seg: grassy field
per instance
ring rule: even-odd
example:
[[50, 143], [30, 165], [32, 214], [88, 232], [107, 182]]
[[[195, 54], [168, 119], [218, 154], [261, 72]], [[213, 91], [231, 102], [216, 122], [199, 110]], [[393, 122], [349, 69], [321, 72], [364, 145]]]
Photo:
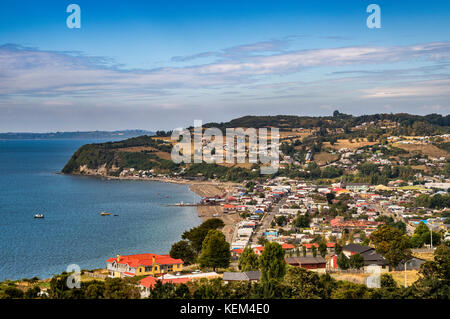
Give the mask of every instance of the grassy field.
[[[342, 280], [349, 281], [354, 283], [365, 284], [366, 280], [371, 274], [364, 273], [360, 274], [351, 274], [343, 273], [341, 274], [332, 274], [332, 277], [338, 280]], [[391, 274], [393, 278], [399, 286], [404, 286], [405, 271], [392, 271], [387, 274]], [[408, 286], [414, 283], [419, 277], [417, 270], [409, 270], [406, 272], [407, 276], [407, 282]]]
[[429, 144], [403, 144], [395, 143], [394, 146], [413, 153], [420, 153], [424, 155], [428, 155], [430, 157], [448, 157], [450, 154], [444, 150], [441, 149], [433, 145]]
[[340, 139], [333, 145], [332, 145], [328, 142], [323, 143], [323, 148], [331, 148], [337, 150], [344, 148], [350, 149], [352, 151], [356, 150], [359, 148], [369, 145], [374, 145], [378, 143], [379, 142], [368, 142], [366, 138], [361, 138], [358, 142], [356, 138], [351, 141], [348, 139]]
[[338, 159], [340, 155], [336, 154], [332, 154], [327, 152], [321, 152], [319, 153], [314, 154], [314, 156], [313, 160], [319, 165], [324, 165], [328, 162], [329, 163]]

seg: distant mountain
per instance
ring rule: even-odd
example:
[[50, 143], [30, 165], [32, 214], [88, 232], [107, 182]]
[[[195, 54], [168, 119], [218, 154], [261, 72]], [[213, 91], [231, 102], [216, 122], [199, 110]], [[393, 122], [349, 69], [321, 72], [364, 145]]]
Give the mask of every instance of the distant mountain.
[[104, 131], [64, 132], [38, 133], [21, 132], [7, 133], [0, 133], [0, 139], [7, 140], [30, 139], [110, 139], [117, 139], [121, 138], [125, 139], [145, 135], [155, 135], [155, 133], [151, 131], [141, 130], [123, 130], [121, 131]]

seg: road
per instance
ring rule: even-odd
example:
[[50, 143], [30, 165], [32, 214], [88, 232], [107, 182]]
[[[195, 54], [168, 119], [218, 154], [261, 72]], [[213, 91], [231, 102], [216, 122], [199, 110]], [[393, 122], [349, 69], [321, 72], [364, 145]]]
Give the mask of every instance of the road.
[[401, 217], [398, 216], [392, 212], [385, 209], [381, 206], [379, 205], [375, 205], [377, 211], [381, 213], [381, 215], [392, 217], [396, 222], [400, 221], [406, 224], [406, 231], [408, 235], [412, 235], [414, 232], [414, 227], [410, 225]]
[[263, 235], [263, 234], [270, 226], [275, 216], [279, 211], [280, 208], [286, 203], [287, 197], [283, 197], [281, 200], [272, 207], [271, 211], [265, 213], [263, 217], [261, 226], [259, 228], [258, 232], [252, 236], [252, 241], [250, 242], [256, 244], [259, 237]]

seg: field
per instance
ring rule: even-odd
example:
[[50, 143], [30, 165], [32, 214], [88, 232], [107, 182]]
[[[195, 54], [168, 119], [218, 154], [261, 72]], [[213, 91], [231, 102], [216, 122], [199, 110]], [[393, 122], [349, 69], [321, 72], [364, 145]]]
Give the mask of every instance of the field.
[[395, 143], [394, 146], [400, 148], [409, 152], [421, 153], [422, 154], [427, 155], [430, 157], [448, 157], [450, 154], [444, 150], [441, 149], [433, 145], [429, 144], [403, 144]]
[[322, 152], [314, 154], [314, 156], [313, 160], [319, 165], [324, 165], [328, 162], [329, 163], [334, 161], [338, 159], [340, 155], [336, 154], [332, 154], [327, 152]]
[[[365, 284], [366, 278], [372, 274], [364, 273], [356, 273], [354, 274], [344, 273], [342, 274], [332, 274], [332, 277], [338, 280], [342, 280], [349, 281], [354, 283]], [[393, 278], [399, 286], [404, 286], [405, 271], [392, 271], [387, 274], [391, 274]], [[409, 286], [413, 284], [419, 277], [417, 270], [406, 270], [407, 280], [407, 285]]]
[[171, 154], [167, 152], [163, 152], [152, 147], [144, 146], [140, 146], [136, 147], [130, 147], [119, 149], [119, 151], [128, 152], [132, 153], [146, 151], [151, 151], [157, 156], [162, 159], [171, 160]]
[[351, 141], [348, 139], [340, 139], [333, 145], [332, 145], [328, 142], [323, 143], [323, 148], [329, 148], [333, 149], [338, 150], [342, 148], [346, 148], [352, 151], [356, 150], [359, 148], [369, 145], [374, 145], [378, 143], [379, 142], [370, 142], [366, 140], [368, 139], [363, 139], [361, 138], [358, 142], [356, 138]]

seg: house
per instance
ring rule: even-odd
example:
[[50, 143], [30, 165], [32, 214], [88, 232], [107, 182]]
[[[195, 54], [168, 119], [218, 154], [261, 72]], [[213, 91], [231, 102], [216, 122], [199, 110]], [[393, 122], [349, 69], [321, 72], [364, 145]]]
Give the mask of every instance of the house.
[[231, 251], [232, 259], [237, 260], [241, 255], [243, 251], [243, 249], [241, 248], [235, 248], [237, 249], [232, 249]]
[[[342, 250], [343, 254], [349, 259], [352, 255], [359, 254], [364, 258], [364, 270], [367, 272], [373, 272], [375, 268], [380, 272], [385, 272], [389, 271], [389, 267], [384, 257], [376, 252], [374, 248], [358, 244], [350, 244], [343, 247]], [[335, 260], [337, 265], [337, 256], [332, 256]]]
[[139, 287], [141, 291], [141, 298], [148, 298], [150, 294], [150, 289], [153, 288], [156, 283], [157, 283], [160, 279], [163, 284], [168, 283], [177, 284], [186, 283], [190, 281], [190, 279], [188, 278], [180, 278], [166, 279], [162, 279], [156, 278], [152, 276], [149, 276], [139, 281]]
[[232, 204], [225, 204], [223, 207], [223, 211], [224, 213], [229, 212], [235, 211], [236, 210], [236, 206]]
[[139, 287], [141, 290], [141, 297], [146, 299], [149, 295], [150, 290], [156, 283], [159, 279], [164, 285], [166, 283], [179, 284], [191, 282], [206, 279], [220, 278], [222, 276], [214, 272], [209, 272], [205, 273], [199, 272], [194, 272], [192, 273], [179, 275], [181, 274], [165, 274], [159, 278], [151, 276], [146, 277], [139, 282]]
[[255, 253], [255, 254], [260, 255], [261, 255], [264, 250], [264, 246], [256, 246], [258, 247], [253, 247], [253, 249]]
[[[406, 269], [409, 270], [418, 270], [423, 263], [425, 263], [425, 260], [418, 258], [414, 257], [407, 261], [406, 265]], [[395, 268], [396, 271], [403, 271], [405, 268], [405, 264], [403, 263], [398, 263], [400, 264], [396, 267]]]
[[330, 242], [328, 243], [326, 243], [327, 249], [328, 252], [330, 253], [334, 253], [335, 249], [335, 245], [337, 244]]
[[259, 281], [261, 275], [261, 271], [248, 271], [246, 272], [224, 272], [223, 275], [223, 281], [227, 282], [238, 281]]
[[237, 232], [238, 238], [241, 239], [245, 238], [248, 239], [252, 236], [253, 230], [252, 228], [239, 228]]
[[292, 253], [294, 252], [295, 248], [296, 247], [292, 244], [286, 243], [284, 243], [281, 245], [283, 250], [287, 253], [291, 252]]
[[145, 275], [153, 275], [151, 276], [172, 272], [178, 272], [183, 270], [183, 260], [170, 257], [170, 255], [159, 255], [150, 253], [148, 254], [141, 254], [122, 256], [117, 254], [117, 257], [106, 260], [107, 267], [106, 267], [109, 272], [109, 276], [114, 278], [131, 277]]
[[326, 270], [326, 261], [323, 257], [319, 256], [317, 257], [289, 257], [285, 258], [285, 262], [290, 265], [299, 267], [314, 271], [321, 272], [325, 272]]
[[369, 185], [368, 184], [360, 183], [350, 183], [345, 185], [345, 188], [350, 191], [355, 192], [367, 191], [369, 187]]
[[364, 246], [359, 244], [349, 244], [343, 247], [342, 246], [342, 251], [347, 258], [350, 258], [352, 255], [357, 254], [362, 254], [368, 251], [373, 250], [375, 249], [373, 248], [368, 246]]
[[306, 252], [312, 252], [312, 247], [315, 247], [317, 252], [318, 246], [319, 248], [319, 244], [317, 243], [305, 243], [301, 245], [304, 246], [306, 250]]

